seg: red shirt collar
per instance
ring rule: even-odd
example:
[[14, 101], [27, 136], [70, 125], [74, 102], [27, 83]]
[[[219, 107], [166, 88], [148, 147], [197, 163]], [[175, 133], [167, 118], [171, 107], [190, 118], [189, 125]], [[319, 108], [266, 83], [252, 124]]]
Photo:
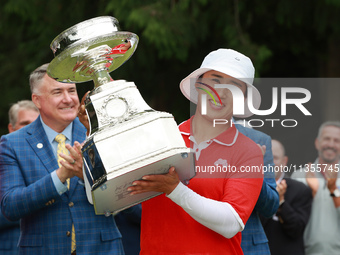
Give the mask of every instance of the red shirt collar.
[[[236, 142], [239, 132], [236, 128], [235, 125], [232, 125], [225, 131], [216, 137], [212, 139], [210, 139], [220, 144], [227, 146], [231, 146]], [[179, 126], [180, 133], [185, 136], [190, 136], [191, 134], [191, 122], [193, 117], [192, 117], [186, 121], [182, 122]]]

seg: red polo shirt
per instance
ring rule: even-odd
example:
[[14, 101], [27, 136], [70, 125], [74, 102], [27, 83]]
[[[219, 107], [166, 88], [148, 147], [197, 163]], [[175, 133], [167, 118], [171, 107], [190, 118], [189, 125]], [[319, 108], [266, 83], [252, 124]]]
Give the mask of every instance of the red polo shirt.
[[[262, 172], [256, 173], [239, 171], [247, 166], [256, 166], [261, 167], [263, 163], [263, 157], [260, 148], [252, 141], [237, 131], [235, 127], [230, 128], [215, 138], [197, 145], [189, 140], [190, 134], [190, 120], [180, 124], [179, 128], [187, 145], [195, 149], [196, 155], [196, 177], [191, 180], [188, 187], [202, 196], [215, 200], [229, 203], [238, 214], [240, 222], [245, 225], [255, 205], [261, 190], [263, 178]], [[241, 236], [240, 232], [230, 239], [226, 238], [202, 225], [196, 221], [180, 207], [164, 195], [160, 195], [143, 203], [141, 234], [141, 254], [145, 255], [214, 254], [243, 254], [241, 247]], [[236, 172], [222, 172], [217, 174], [204, 171], [204, 169], [215, 169], [216, 172], [217, 167], [236, 170]]]

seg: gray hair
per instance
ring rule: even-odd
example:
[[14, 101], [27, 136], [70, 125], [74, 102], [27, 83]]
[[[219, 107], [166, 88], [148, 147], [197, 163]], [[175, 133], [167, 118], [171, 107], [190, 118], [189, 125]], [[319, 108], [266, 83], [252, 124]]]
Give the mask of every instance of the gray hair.
[[319, 127], [318, 134], [317, 138], [319, 139], [321, 135], [323, 129], [328, 126], [332, 126], [336, 127], [340, 129], [340, 121], [327, 121], [325, 122]]
[[20, 110], [31, 110], [35, 111], [39, 113], [39, 110], [32, 101], [28, 100], [21, 100], [11, 106], [8, 113], [9, 115], [9, 121], [13, 128], [15, 128], [15, 124], [17, 123], [18, 114]]
[[32, 95], [33, 93], [37, 94], [42, 80], [44, 76], [47, 72], [47, 70], [49, 63], [46, 63], [35, 69], [30, 75], [29, 80], [30, 88]]

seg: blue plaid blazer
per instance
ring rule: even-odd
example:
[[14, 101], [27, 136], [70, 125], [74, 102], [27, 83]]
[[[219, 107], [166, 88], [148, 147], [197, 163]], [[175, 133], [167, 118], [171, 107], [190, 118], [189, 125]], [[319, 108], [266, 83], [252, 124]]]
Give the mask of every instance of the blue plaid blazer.
[[[51, 172], [58, 168], [58, 164], [39, 117], [34, 122], [15, 132], [2, 136], [0, 144], [0, 186], [1, 212], [6, 218], [12, 221], [21, 220], [21, 235], [19, 241], [19, 254], [41, 254], [58, 255], [71, 254], [71, 239], [70, 235], [72, 222], [76, 232], [77, 254], [124, 254], [121, 239], [121, 235], [117, 228], [113, 218], [95, 214], [93, 206], [88, 202], [84, 188], [77, 176], [70, 179], [70, 190], [59, 196], [51, 177]], [[81, 142], [85, 140], [86, 130], [76, 117], [72, 131], [73, 139], [72, 144], [76, 141]]]
[[[260, 220], [259, 214], [268, 218], [273, 216], [276, 212], [279, 206], [279, 198], [276, 186], [275, 176], [274, 172], [264, 172], [264, 179], [260, 195], [254, 209], [245, 226], [245, 228], [242, 232], [242, 239], [241, 246], [245, 255], [270, 255], [270, 249], [269, 251], [268, 241]], [[266, 145], [266, 152], [264, 156], [264, 165], [274, 165], [271, 144], [271, 137], [257, 130], [245, 127], [238, 124], [236, 126], [240, 132], [251, 139], [256, 143], [262, 145]]]

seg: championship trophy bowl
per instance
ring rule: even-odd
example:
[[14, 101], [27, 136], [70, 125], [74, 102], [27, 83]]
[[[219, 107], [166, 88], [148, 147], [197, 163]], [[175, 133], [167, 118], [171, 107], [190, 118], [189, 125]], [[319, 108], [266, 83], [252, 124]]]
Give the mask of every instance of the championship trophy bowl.
[[47, 72], [49, 76], [60, 82], [73, 83], [79, 83], [94, 80], [94, 88], [87, 96], [85, 100], [86, 113], [89, 119], [90, 132], [83, 146], [82, 151], [84, 166], [84, 179], [86, 192], [89, 202], [94, 205], [95, 213], [109, 216], [160, 194], [156, 192], [150, 192], [130, 196], [126, 189], [132, 185], [133, 181], [140, 179], [145, 175], [167, 173], [170, 167], [174, 166], [182, 182], [187, 183], [195, 174], [193, 153], [187, 148], [174, 119], [171, 114], [154, 110], [144, 101], [135, 84], [124, 80], [115, 81], [110, 77], [109, 73], [118, 68], [130, 58], [136, 49], [138, 42], [138, 36], [130, 32], [119, 31], [118, 21], [114, 17], [104, 16], [84, 21], [64, 31], [53, 40], [50, 46], [54, 54], [54, 58], [49, 65]]

